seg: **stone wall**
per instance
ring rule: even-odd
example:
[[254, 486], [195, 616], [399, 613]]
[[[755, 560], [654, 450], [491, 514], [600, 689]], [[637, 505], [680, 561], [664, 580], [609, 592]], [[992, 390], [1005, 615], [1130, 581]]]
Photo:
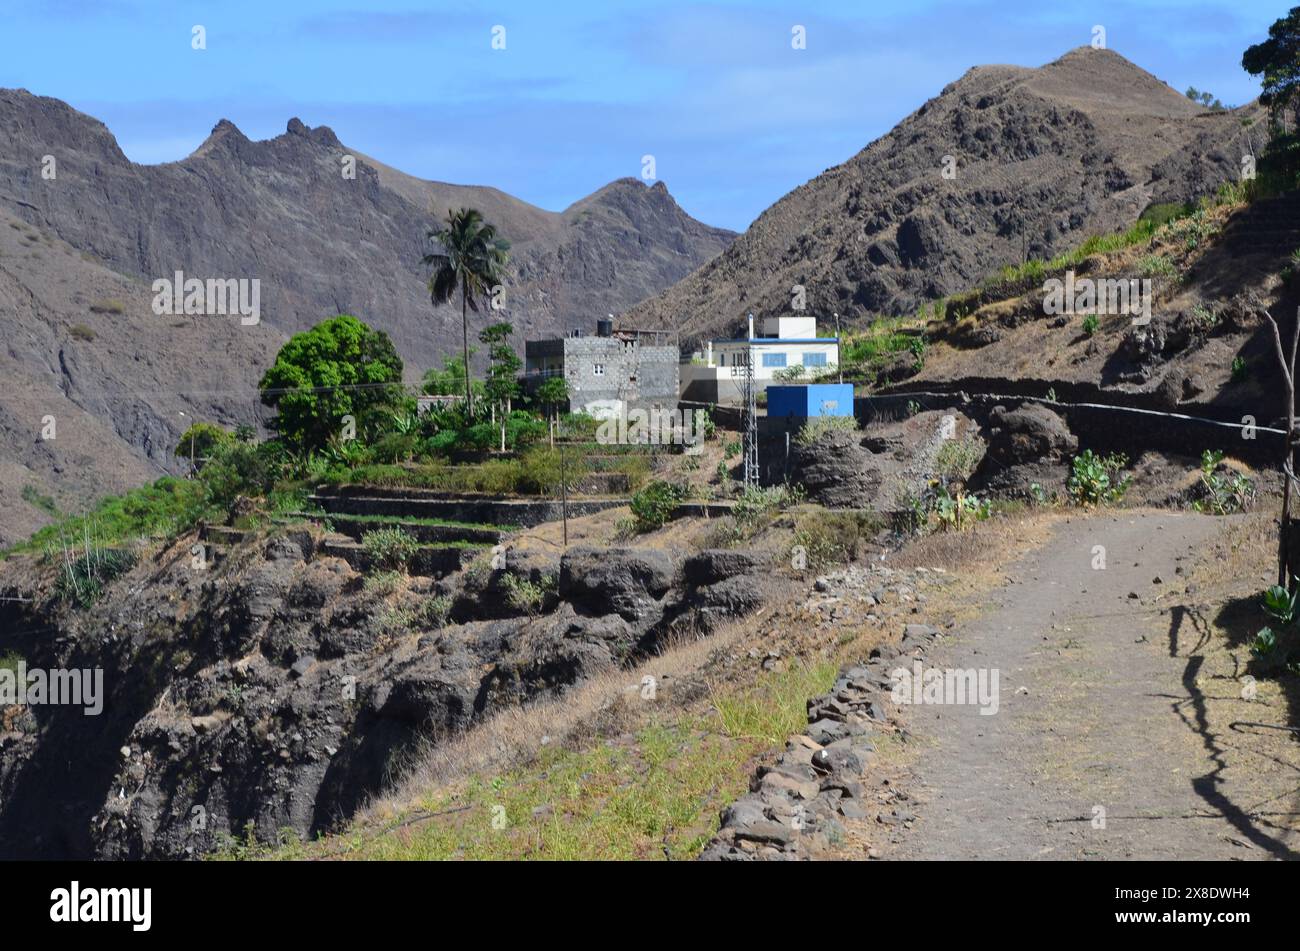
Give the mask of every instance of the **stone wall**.
[[[677, 347], [648, 345], [610, 337], [569, 337], [563, 341], [565, 373], [569, 386], [571, 406], [575, 411], [594, 401], [622, 400], [628, 409], [676, 408], [679, 394], [679, 355]], [[596, 365], [603, 367], [603, 373], [597, 376]]]

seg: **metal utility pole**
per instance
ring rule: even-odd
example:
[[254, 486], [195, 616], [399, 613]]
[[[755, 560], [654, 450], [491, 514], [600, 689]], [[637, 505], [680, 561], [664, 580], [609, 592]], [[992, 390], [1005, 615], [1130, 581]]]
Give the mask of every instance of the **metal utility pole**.
[[[742, 391], [743, 409], [743, 483], [746, 489], [758, 487], [758, 460], [756, 406], [756, 390], [753, 361], [752, 330], [747, 342]], [[752, 327], [753, 316], [751, 312], [748, 324]]]
[[840, 324], [838, 312], [834, 312], [836, 332], [836, 338], [837, 348], [836, 352], [838, 376], [838, 383], [843, 383]]

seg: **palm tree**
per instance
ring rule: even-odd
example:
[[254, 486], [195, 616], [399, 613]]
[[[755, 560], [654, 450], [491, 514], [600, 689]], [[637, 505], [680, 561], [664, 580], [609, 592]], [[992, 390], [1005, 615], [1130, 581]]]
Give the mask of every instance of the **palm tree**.
[[440, 252], [425, 255], [422, 262], [434, 267], [429, 282], [431, 301], [435, 307], [450, 301], [459, 287], [462, 298], [462, 329], [465, 378], [466, 419], [472, 418], [472, 397], [470, 388], [467, 308], [478, 312], [478, 298], [487, 296], [503, 280], [509, 256], [510, 243], [498, 235], [494, 226], [486, 222], [476, 209], [463, 208], [458, 211], [449, 210], [444, 228], [428, 231], [428, 238], [442, 248]]

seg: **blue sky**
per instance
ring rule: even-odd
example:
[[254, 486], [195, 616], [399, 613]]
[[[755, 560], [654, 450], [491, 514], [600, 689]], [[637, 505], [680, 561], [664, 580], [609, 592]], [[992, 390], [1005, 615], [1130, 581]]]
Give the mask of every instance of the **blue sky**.
[[[132, 160], [151, 163], [180, 159], [201, 143], [219, 119], [228, 118], [254, 139], [280, 134], [291, 116], [333, 128], [345, 144], [412, 174], [445, 181], [492, 185], [545, 208], [559, 210], [614, 178], [640, 175], [642, 155], [654, 155], [657, 174], [687, 211], [705, 222], [741, 230], [779, 196], [852, 155], [974, 64], [1039, 65], [1090, 41], [1094, 24], [1106, 27], [1108, 46], [1180, 90], [1192, 84], [1235, 104], [1254, 98], [1258, 84], [1239, 69], [1241, 50], [1262, 37], [1291, 2], [1075, 2], [812, 0], [806, 2], [629, 0], [428, 3], [345, 0], [195, 3], [118, 0], [0, 0], [0, 84], [60, 98], [106, 122]], [[190, 48], [195, 24], [206, 28], [207, 50]], [[806, 50], [791, 49], [793, 26], [806, 27]], [[505, 26], [505, 50], [492, 50], [492, 28]]]

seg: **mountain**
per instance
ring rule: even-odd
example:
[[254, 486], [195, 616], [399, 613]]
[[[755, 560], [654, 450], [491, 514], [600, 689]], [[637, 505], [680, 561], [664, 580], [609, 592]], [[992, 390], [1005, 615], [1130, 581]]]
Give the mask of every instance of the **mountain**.
[[[224, 119], [194, 153], [179, 162], [150, 166], [131, 163], [105, 125], [57, 100], [18, 90], [0, 90], [0, 310], [7, 341], [0, 362], [13, 385], [0, 388], [0, 544], [20, 538], [47, 518], [41, 507], [19, 498], [25, 486], [70, 507], [176, 467], [170, 451], [190, 417], [253, 423], [259, 416], [255, 384], [285, 337], [338, 313], [351, 313], [390, 333], [413, 378], [460, 346], [460, 304], [433, 309], [428, 301], [425, 234], [452, 207], [475, 206], [512, 242], [513, 270], [500, 314], [478, 316], [479, 326], [498, 318], [513, 322], [517, 341], [593, 324], [671, 285], [725, 248], [735, 234], [694, 221], [676, 204], [665, 186], [620, 178], [559, 213], [542, 210], [495, 189], [418, 180], [344, 146], [330, 129], [291, 120], [284, 135], [254, 142]], [[186, 278], [259, 280], [260, 321], [246, 326], [235, 316], [157, 316], [151, 310], [152, 282], [181, 270]], [[50, 414], [58, 421], [55, 440], [40, 439], [40, 420]]]
[[1263, 146], [1263, 127], [1246, 125], [1262, 113], [1257, 105], [1211, 113], [1112, 51], [1084, 47], [1042, 67], [982, 66], [971, 70], [858, 154], [789, 193], [765, 211], [727, 251], [660, 295], [633, 308], [624, 319], [636, 325], [672, 327], [686, 335], [710, 335], [737, 328], [748, 311], [760, 317], [789, 311], [793, 285], [803, 285], [810, 312], [849, 318], [911, 312], [922, 302], [964, 290], [1003, 266], [1030, 257], [1048, 257], [1080, 243], [1086, 236], [1129, 226], [1152, 203], [1192, 200], [1239, 174], [1242, 158]]

